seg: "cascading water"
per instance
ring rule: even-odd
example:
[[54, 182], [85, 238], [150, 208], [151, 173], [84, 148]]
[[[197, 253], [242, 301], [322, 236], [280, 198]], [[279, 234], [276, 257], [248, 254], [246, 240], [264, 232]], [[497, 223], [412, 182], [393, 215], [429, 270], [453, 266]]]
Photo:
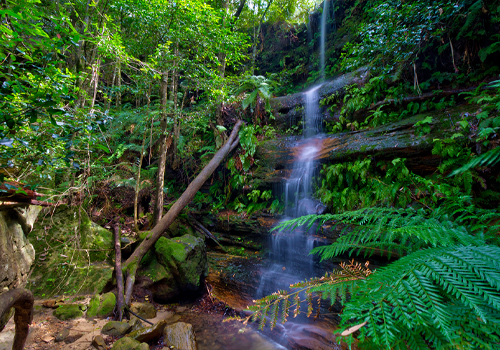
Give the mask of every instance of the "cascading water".
[[[316, 166], [316, 158], [319, 148], [315, 140], [321, 131], [321, 122], [318, 98], [318, 86], [305, 93], [305, 113], [303, 122], [304, 128], [303, 137], [296, 145], [298, 155], [294, 163], [290, 177], [286, 180], [283, 186], [285, 205], [285, 220], [319, 212], [318, 208], [321, 204], [312, 198], [312, 182]], [[308, 254], [314, 246], [316, 240], [305, 231], [297, 229], [292, 232], [280, 232], [272, 235], [270, 249], [270, 258], [273, 264], [263, 275], [257, 294], [259, 298], [281, 289], [287, 289], [289, 285], [313, 276], [314, 272], [314, 264], [313, 257]]]

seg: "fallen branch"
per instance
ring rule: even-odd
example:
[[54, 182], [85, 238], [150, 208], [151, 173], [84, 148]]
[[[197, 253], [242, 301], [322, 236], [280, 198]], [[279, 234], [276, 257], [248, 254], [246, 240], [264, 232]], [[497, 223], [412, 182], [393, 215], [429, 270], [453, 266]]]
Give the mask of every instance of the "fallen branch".
[[135, 282], [135, 277], [139, 264], [144, 256], [168, 228], [185, 206], [189, 204], [195, 195], [208, 178], [209, 178], [226, 156], [239, 144], [238, 132], [243, 123], [242, 121], [238, 121], [234, 127], [227, 141], [200, 173], [189, 185], [179, 199], [175, 202], [171, 208], [134, 251], [132, 255], [127, 259], [123, 265], [123, 269], [127, 276], [125, 286], [125, 302], [128, 306], [131, 299], [133, 286]]
[[29, 332], [29, 326], [32, 320], [32, 313], [34, 301], [34, 297], [30, 290], [20, 288], [12, 289], [0, 295], [0, 318], [4, 317], [5, 314], [8, 313], [11, 308], [15, 309], [14, 321], [15, 323], [15, 335], [12, 350], [22, 350]]
[[190, 219], [194, 225], [197, 230], [203, 234], [208, 238], [212, 239], [215, 242], [225, 251], [227, 251], [225, 249], [220, 243], [214, 235], [208, 230], [199, 222], [191, 215], [190, 214]]
[[130, 310], [130, 308], [126, 305], [125, 304], [125, 308], [129, 313], [143, 321], [151, 325], [155, 325], [153, 323], [147, 320]]

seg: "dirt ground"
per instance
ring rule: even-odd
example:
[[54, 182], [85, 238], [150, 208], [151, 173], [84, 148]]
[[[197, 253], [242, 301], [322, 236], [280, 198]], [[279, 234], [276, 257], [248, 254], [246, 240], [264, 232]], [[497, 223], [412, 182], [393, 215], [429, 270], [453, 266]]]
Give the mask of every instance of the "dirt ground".
[[[25, 350], [85, 350], [90, 349], [95, 350], [91, 344], [93, 337], [100, 334], [101, 329], [110, 319], [100, 319], [90, 320], [82, 317], [74, 320], [62, 321], [53, 316], [52, 317], [53, 309], [42, 307], [42, 301], [35, 301], [35, 309], [29, 335], [25, 345]], [[4, 329], [0, 334], [0, 350], [11, 350], [14, 336], [15, 325], [12, 317]], [[149, 320], [150, 322], [155, 323], [160, 320], [172, 317], [174, 313], [165, 309], [159, 309], [156, 318]], [[114, 337], [102, 335], [110, 349], [112, 343], [117, 339]], [[63, 339], [57, 336], [62, 333], [66, 328], [70, 333]], [[85, 299], [80, 303], [86, 303]]]

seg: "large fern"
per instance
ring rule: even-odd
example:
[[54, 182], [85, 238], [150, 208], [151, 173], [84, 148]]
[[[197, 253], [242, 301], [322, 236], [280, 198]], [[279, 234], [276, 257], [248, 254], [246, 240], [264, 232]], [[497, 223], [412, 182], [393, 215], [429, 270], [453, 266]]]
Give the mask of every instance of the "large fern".
[[[417, 209], [372, 208], [339, 214], [312, 215], [292, 220], [282, 224], [278, 228], [288, 228], [333, 220], [345, 226], [339, 239], [331, 245], [312, 250], [324, 259], [346, 253], [371, 255], [375, 252], [382, 254], [397, 254], [403, 257], [389, 265], [374, 272], [356, 263], [343, 264], [340, 271], [294, 285], [299, 289], [292, 292], [281, 291], [258, 301], [252, 309], [264, 327], [269, 313], [272, 327], [278, 319], [276, 313], [279, 303], [283, 303], [282, 322], [286, 320], [289, 311], [299, 312], [300, 292], [305, 292], [309, 315], [313, 310], [312, 293], [344, 304], [340, 333], [348, 343], [352, 343], [354, 336], [378, 349], [500, 349], [500, 247], [487, 244], [488, 231], [498, 232], [498, 213], [476, 209], [470, 202], [470, 197], [462, 196], [444, 201], [439, 209]], [[294, 306], [289, 303], [293, 294]]]
[[391, 257], [391, 255], [402, 256], [426, 247], [450, 246], [455, 244], [470, 245], [481, 245], [485, 243], [481, 235], [476, 236], [470, 235], [465, 226], [457, 225], [455, 221], [441, 213], [439, 218], [429, 217], [425, 210], [385, 208], [370, 208], [338, 214], [310, 215], [288, 221], [279, 225], [276, 229], [293, 228], [300, 225], [312, 226], [314, 222], [319, 220], [322, 224], [330, 220], [334, 221], [345, 226], [340, 237], [333, 244], [316, 248], [311, 252], [321, 254], [322, 259], [328, 259], [345, 253], [358, 255], [363, 253], [366, 258], [375, 253]]
[[358, 286], [357, 293], [353, 293], [351, 299], [346, 305], [342, 316], [344, 328], [366, 321], [366, 325], [361, 331], [361, 339], [369, 338], [371, 342], [389, 349], [398, 341], [402, 348], [438, 348], [451, 347], [463, 349], [497, 349], [500, 345], [500, 263], [498, 259], [500, 248], [493, 246], [456, 246], [458, 247], [435, 248], [419, 251], [399, 260], [385, 268], [380, 269]]

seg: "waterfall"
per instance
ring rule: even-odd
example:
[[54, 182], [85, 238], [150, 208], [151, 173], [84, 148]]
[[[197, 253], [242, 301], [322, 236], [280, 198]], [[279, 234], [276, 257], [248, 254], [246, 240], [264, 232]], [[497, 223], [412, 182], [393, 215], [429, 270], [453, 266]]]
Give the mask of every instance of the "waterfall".
[[[318, 135], [321, 131], [321, 118], [319, 108], [319, 98], [318, 91], [319, 87], [315, 87], [305, 93], [306, 100], [304, 120], [303, 136], [296, 144], [297, 155], [292, 167], [291, 176], [283, 183], [283, 195], [285, 202], [285, 220], [291, 219], [318, 212], [318, 207], [322, 204], [312, 198], [313, 191], [312, 184], [317, 163], [315, 159], [320, 147], [316, 141]], [[297, 229], [292, 232], [283, 232], [273, 233], [270, 242], [270, 259], [272, 263], [271, 267], [263, 273], [257, 293], [257, 299], [280, 289], [287, 289], [290, 284], [298, 282], [314, 275], [314, 259], [309, 253], [316, 243], [316, 238], [312, 237], [308, 232], [301, 229]], [[312, 227], [311, 231], [316, 230]]]

